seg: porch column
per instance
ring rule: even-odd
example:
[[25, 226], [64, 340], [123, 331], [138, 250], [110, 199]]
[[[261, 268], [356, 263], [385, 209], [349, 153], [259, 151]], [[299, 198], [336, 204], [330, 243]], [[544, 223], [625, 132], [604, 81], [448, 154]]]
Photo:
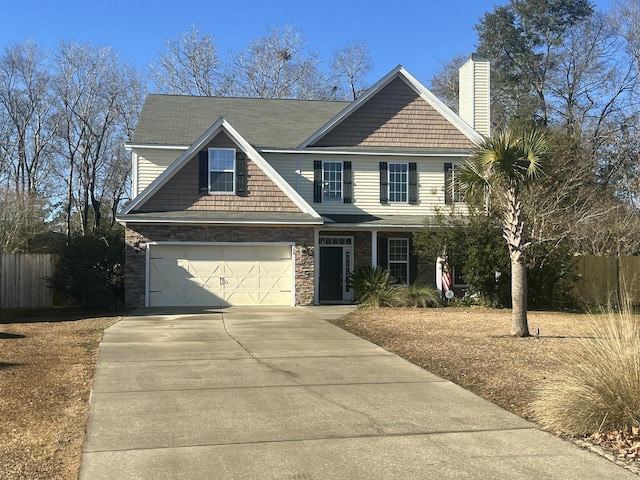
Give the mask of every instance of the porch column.
[[377, 242], [377, 235], [378, 231], [374, 229], [371, 233], [371, 266], [375, 268], [376, 266], [377, 268], [377, 251], [378, 247]]

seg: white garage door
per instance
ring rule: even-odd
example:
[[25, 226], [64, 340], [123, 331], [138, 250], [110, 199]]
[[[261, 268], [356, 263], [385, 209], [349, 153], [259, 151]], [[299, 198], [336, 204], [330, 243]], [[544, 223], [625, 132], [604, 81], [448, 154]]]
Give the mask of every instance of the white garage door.
[[149, 283], [149, 306], [202, 306], [291, 305], [293, 292], [293, 272], [292, 249], [290, 245], [154, 245], [150, 246]]

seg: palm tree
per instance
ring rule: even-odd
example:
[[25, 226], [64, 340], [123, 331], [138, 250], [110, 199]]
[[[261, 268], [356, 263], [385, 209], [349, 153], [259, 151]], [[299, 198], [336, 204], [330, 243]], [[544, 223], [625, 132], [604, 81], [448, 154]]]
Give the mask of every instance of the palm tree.
[[507, 243], [511, 261], [512, 335], [519, 337], [529, 336], [527, 316], [527, 296], [526, 243], [525, 216], [522, 201], [529, 185], [545, 174], [547, 143], [543, 132], [534, 129], [521, 135], [515, 135], [511, 130], [504, 130], [491, 137], [486, 137], [473, 151], [473, 155], [461, 169], [459, 178], [460, 186], [468, 198], [481, 194], [486, 201], [489, 210], [489, 202], [495, 202], [502, 219], [503, 236]]

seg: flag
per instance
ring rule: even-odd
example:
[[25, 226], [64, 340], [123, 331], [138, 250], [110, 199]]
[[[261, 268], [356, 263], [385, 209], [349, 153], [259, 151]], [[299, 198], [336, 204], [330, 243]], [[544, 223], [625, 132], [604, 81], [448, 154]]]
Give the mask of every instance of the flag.
[[[447, 268], [443, 268], [442, 273], [442, 288], [443, 292], [447, 292], [450, 289], [452, 281], [452, 277]], [[445, 266], [446, 267], [446, 263]]]

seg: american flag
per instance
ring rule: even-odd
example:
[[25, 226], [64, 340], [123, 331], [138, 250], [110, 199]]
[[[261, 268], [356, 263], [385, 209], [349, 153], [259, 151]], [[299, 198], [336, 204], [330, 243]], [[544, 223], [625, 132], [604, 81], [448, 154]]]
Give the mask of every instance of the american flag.
[[442, 287], [442, 292], [443, 294], [450, 290], [452, 283], [452, 278], [448, 261], [448, 257], [444, 256], [441, 263], [442, 267], [441, 283]]
[[452, 277], [447, 268], [443, 268], [442, 277], [442, 288], [443, 292], [447, 292], [450, 289], [452, 281]]

